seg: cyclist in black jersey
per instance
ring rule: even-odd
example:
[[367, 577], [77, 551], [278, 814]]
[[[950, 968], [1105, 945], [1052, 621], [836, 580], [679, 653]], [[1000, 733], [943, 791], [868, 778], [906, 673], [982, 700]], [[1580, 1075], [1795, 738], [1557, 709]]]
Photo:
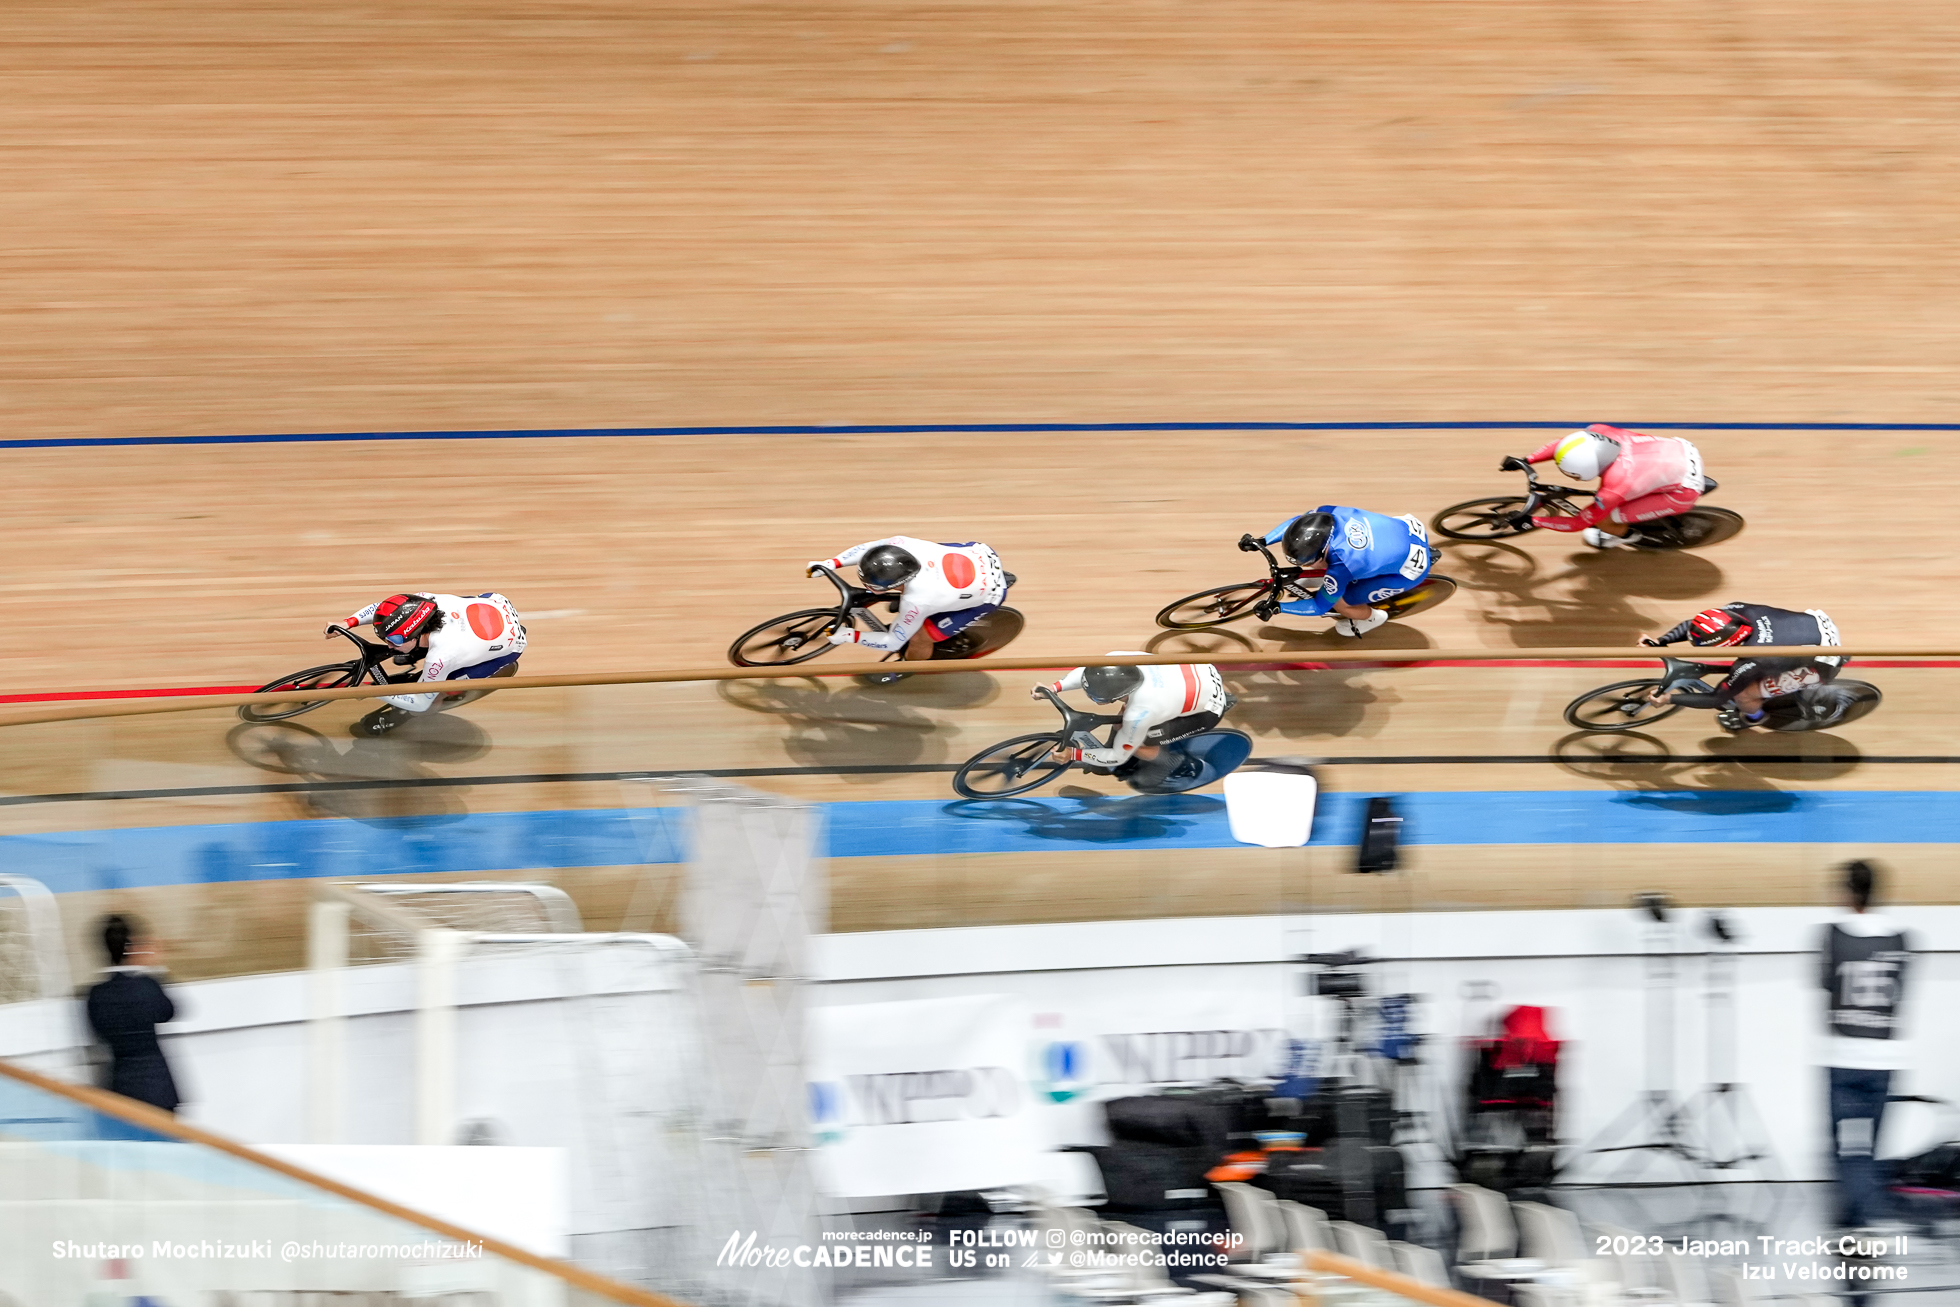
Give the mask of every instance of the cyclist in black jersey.
[[[1782, 699], [1793, 710], [1797, 691], [1833, 680], [1846, 660], [1838, 657], [1743, 657], [1731, 665], [1725, 678], [1711, 690], [1692, 686], [1656, 691], [1654, 695], [1688, 707], [1716, 708], [1720, 724], [1733, 732], [1773, 723]], [[1660, 648], [1686, 640], [1699, 648], [1759, 645], [1837, 646], [1840, 642], [1836, 626], [1823, 610], [1791, 611], [1764, 605], [1736, 602], [1695, 614], [1659, 636], [1642, 635], [1641, 645]]]

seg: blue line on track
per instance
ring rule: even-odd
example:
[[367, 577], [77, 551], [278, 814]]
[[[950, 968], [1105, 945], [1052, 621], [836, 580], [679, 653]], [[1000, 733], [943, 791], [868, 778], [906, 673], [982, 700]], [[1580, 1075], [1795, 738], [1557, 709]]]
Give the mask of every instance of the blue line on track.
[[[334, 819], [74, 831], [0, 838], [0, 866], [40, 880], [56, 892], [271, 880], [676, 863], [686, 858], [686, 808], [523, 811], [369, 821]], [[1406, 843], [1434, 845], [1834, 844], [1960, 844], [1960, 792], [1620, 791], [1417, 792], [1399, 796]], [[833, 857], [1011, 854], [1042, 851], [1234, 848], [1222, 798], [1206, 795], [950, 802], [935, 800], [839, 802], [822, 805], [827, 825], [825, 853]], [[1313, 843], [1347, 845], [1358, 836], [1366, 794], [1332, 794], [1320, 802]]]
[[[1585, 425], [1583, 421], [1530, 421], [1236, 422], [1024, 423], [960, 424], [718, 426], [365, 432], [115, 437], [31, 438], [0, 440], [0, 448], [41, 448], [170, 445], [292, 444], [424, 440], [476, 440], [712, 436], [997, 433], [1263, 432], [1565, 429]], [[1743, 431], [1960, 432], [1960, 423], [1698, 422], [1624, 422], [1615, 425], [1648, 430]]]

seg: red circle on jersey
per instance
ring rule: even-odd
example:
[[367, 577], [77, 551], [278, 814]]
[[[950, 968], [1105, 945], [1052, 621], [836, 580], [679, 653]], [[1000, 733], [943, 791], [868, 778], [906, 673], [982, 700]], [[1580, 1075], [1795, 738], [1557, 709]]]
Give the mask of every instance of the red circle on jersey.
[[971, 584], [975, 579], [977, 572], [974, 563], [962, 554], [949, 553], [942, 559], [943, 573], [947, 581], [956, 588], [963, 588]]
[[504, 618], [500, 611], [495, 607], [486, 603], [473, 603], [467, 606], [467, 616], [470, 627], [477, 636], [485, 640], [495, 640], [504, 632]]

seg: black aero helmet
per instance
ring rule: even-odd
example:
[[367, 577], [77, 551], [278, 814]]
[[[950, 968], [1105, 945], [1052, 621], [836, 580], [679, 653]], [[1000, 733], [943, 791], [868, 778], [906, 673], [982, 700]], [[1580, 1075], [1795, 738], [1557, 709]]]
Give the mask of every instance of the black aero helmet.
[[920, 564], [917, 558], [908, 551], [892, 544], [881, 544], [867, 551], [856, 564], [860, 578], [867, 586], [882, 589], [897, 588], [919, 574]]
[[1090, 666], [1083, 670], [1083, 691], [1093, 702], [1106, 705], [1126, 697], [1142, 684], [1144, 677], [1140, 669], [1132, 666]]
[[1318, 511], [1300, 515], [1288, 526], [1283, 537], [1284, 549], [1297, 565], [1308, 566], [1317, 562], [1327, 554], [1328, 544], [1336, 529], [1336, 523], [1332, 514]]

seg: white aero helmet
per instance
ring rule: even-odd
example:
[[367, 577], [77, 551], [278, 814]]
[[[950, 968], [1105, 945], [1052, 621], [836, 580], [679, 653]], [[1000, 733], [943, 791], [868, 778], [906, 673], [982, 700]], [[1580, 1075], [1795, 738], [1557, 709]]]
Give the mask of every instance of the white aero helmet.
[[1620, 447], [1616, 441], [1588, 430], [1576, 430], [1561, 438], [1555, 447], [1554, 458], [1560, 471], [1576, 480], [1587, 480], [1595, 478], [1619, 455]]

